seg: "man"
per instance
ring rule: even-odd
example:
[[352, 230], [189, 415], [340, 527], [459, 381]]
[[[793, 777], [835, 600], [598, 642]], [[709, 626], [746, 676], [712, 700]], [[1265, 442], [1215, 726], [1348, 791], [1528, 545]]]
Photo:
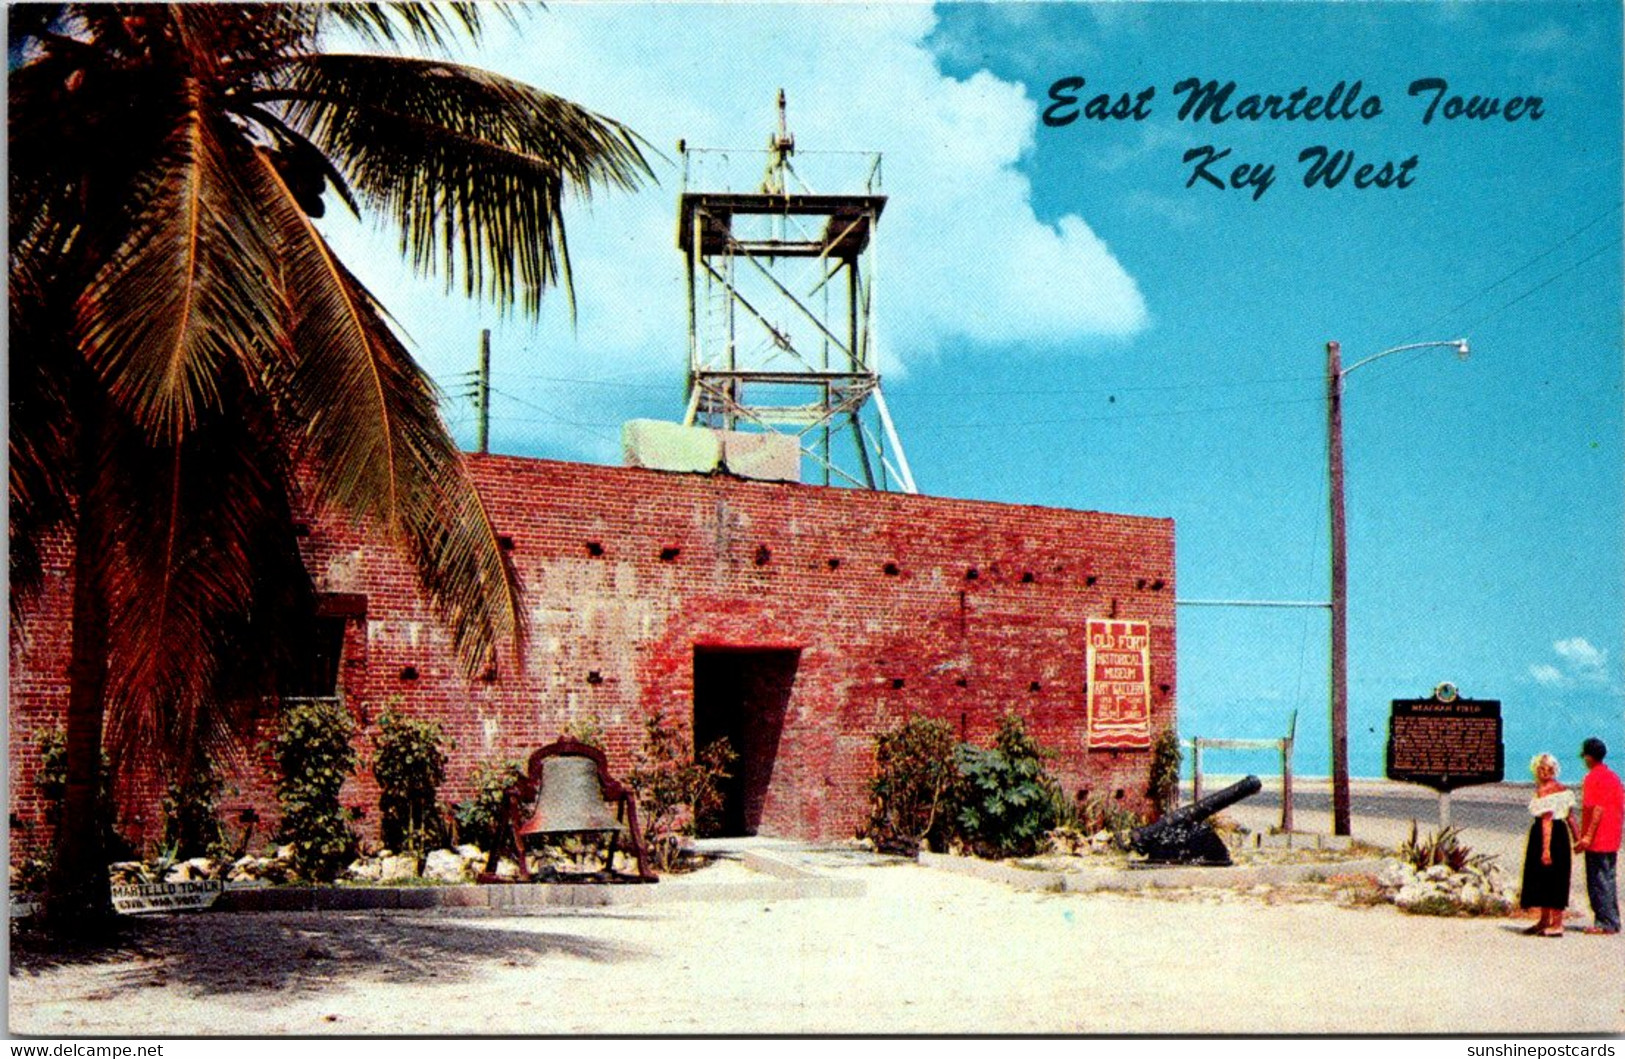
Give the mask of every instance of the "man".
[[1620, 927], [1617, 891], [1617, 858], [1621, 840], [1622, 817], [1625, 813], [1625, 790], [1618, 775], [1603, 763], [1608, 749], [1601, 739], [1592, 736], [1582, 744], [1581, 757], [1588, 770], [1583, 786], [1581, 832], [1574, 848], [1585, 853], [1588, 897], [1594, 914], [1594, 924], [1584, 929], [1585, 934], [1618, 935]]

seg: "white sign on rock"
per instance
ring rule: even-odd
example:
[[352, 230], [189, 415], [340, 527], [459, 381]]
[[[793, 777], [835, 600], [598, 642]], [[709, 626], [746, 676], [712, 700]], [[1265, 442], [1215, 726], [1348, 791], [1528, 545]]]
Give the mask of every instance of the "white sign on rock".
[[112, 887], [112, 899], [115, 909], [120, 913], [129, 915], [164, 912], [202, 910], [211, 907], [225, 887], [220, 880], [201, 880], [128, 885], [116, 885]]

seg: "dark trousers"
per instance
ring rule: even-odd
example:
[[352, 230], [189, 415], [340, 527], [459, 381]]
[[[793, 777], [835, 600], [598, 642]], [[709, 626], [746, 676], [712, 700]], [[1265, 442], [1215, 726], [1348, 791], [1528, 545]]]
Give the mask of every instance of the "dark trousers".
[[1587, 851], [1585, 855], [1586, 874], [1588, 895], [1597, 927], [1618, 931], [1620, 926], [1617, 885], [1617, 852], [1602, 853]]

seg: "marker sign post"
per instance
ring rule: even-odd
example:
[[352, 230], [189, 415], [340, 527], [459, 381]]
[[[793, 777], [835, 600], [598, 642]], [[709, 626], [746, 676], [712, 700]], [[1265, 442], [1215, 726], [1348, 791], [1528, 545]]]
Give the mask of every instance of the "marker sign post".
[[1386, 754], [1386, 774], [1389, 779], [1431, 787], [1440, 793], [1440, 827], [1450, 824], [1450, 793], [1458, 788], [1501, 781], [1504, 776], [1504, 750], [1500, 701], [1461, 699], [1452, 685], [1442, 683], [1431, 698], [1393, 700]]

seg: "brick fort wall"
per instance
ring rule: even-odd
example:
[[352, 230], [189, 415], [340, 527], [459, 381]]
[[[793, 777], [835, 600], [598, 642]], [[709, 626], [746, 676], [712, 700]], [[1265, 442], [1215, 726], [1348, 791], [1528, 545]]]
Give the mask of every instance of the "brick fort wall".
[[[483, 762], [523, 756], [570, 725], [589, 723], [601, 732], [613, 771], [623, 775], [642, 742], [645, 717], [658, 710], [688, 729], [694, 723], [697, 656], [718, 672], [747, 671], [725, 686], [773, 716], [735, 735], [746, 744], [749, 825], [764, 834], [821, 838], [849, 837], [867, 816], [874, 733], [914, 714], [944, 719], [965, 739], [988, 743], [1005, 711], [1020, 713], [1037, 739], [1059, 753], [1052, 766], [1070, 795], [1095, 794], [1143, 807], [1149, 755], [1143, 751], [1089, 751], [1085, 739], [1085, 621], [1111, 617], [1147, 621], [1151, 632], [1152, 731], [1174, 724], [1175, 710], [1174, 528], [1171, 520], [647, 471], [499, 456], [469, 456], [470, 466], [522, 585], [528, 629], [521, 651], [504, 644], [494, 666], [468, 678], [401, 556], [360, 527], [314, 515], [301, 550], [329, 613], [346, 621], [340, 685], [358, 730], [363, 769], [346, 787], [345, 803], [363, 807], [362, 831], [376, 836], [377, 791], [366, 765], [384, 708], [439, 722], [452, 742], [445, 800], [466, 797], [472, 772]], [[35, 786], [39, 736], [63, 724], [70, 592], [63, 548], [40, 602], [12, 637], [10, 711], [13, 857], [49, 840]], [[263, 746], [252, 746], [232, 767], [228, 809], [254, 808], [261, 836], [275, 827], [274, 773]], [[137, 768], [122, 783], [121, 828], [134, 839], [157, 837], [159, 779]]]

